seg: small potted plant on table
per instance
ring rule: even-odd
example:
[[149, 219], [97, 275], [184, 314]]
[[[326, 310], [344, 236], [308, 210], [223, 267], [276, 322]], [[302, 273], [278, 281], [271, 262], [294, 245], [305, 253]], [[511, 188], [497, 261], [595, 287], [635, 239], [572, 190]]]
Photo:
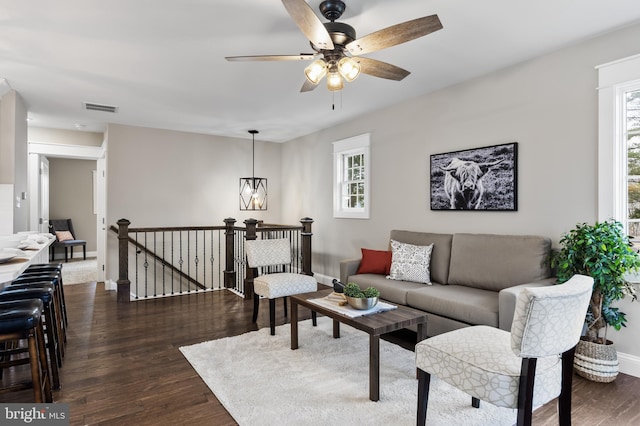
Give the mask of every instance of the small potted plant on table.
[[365, 310], [373, 308], [378, 302], [380, 293], [375, 287], [369, 287], [362, 291], [356, 283], [349, 283], [344, 286], [344, 294], [350, 306], [356, 309]]
[[617, 331], [626, 326], [626, 315], [611, 304], [627, 296], [636, 301], [636, 294], [633, 285], [627, 281], [626, 274], [632, 270], [637, 270], [640, 265], [640, 257], [633, 249], [621, 223], [611, 219], [594, 225], [582, 223], [561, 237], [560, 243], [562, 248], [551, 256], [551, 264], [557, 271], [558, 283], [563, 283], [576, 274], [588, 275], [594, 279], [594, 287], [586, 317], [586, 335], [582, 337], [576, 349], [574, 368], [579, 375], [596, 382], [612, 382], [618, 374], [617, 354], [612, 341], [607, 338], [608, 327], [612, 325]]

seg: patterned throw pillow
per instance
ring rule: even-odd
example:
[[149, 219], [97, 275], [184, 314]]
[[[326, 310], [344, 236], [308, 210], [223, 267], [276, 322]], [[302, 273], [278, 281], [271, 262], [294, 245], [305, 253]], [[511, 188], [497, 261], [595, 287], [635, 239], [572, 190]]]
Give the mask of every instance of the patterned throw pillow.
[[58, 241], [62, 242], [63, 241], [73, 240], [74, 239], [73, 236], [70, 231], [56, 231], [55, 233], [58, 240]]
[[392, 261], [390, 273], [387, 277], [388, 279], [409, 281], [422, 283], [431, 284], [430, 275], [430, 260], [433, 244], [426, 246], [419, 246], [391, 240], [392, 256]]

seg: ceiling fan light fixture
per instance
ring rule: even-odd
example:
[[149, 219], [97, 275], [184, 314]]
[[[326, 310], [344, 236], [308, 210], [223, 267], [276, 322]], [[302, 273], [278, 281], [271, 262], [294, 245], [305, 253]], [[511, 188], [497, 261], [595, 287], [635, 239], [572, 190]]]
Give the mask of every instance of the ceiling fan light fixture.
[[361, 69], [359, 62], [350, 57], [344, 57], [339, 61], [337, 67], [340, 74], [347, 82], [352, 82], [357, 78], [360, 73]]
[[304, 72], [307, 80], [313, 84], [318, 84], [321, 79], [327, 74], [327, 65], [324, 60], [318, 59], [305, 68]]
[[335, 71], [332, 71], [328, 73], [327, 78], [327, 87], [329, 91], [338, 91], [343, 89], [344, 85], [343, 79], [342, 78], [339, 72]]

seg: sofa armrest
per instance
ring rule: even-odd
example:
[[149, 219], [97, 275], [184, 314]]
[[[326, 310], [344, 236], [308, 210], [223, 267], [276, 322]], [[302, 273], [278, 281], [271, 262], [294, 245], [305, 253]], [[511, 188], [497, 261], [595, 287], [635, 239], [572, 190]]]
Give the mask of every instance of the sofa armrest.
[[348, 259], [340, 261], [340, 281], [346, 285], [348, 276], [355, 275], [360, 265], [362, 258], [354, 258], [352, 259]]
[[514, 315], [517, 298], [522, 289], [526, 287], [534, 287], [549, 286], [555, 284], [557, 278], [553, 277], [534, 282], [522, 284], [504, 289], [499, 292], [499, 328], [506, 331], [510, 331]]

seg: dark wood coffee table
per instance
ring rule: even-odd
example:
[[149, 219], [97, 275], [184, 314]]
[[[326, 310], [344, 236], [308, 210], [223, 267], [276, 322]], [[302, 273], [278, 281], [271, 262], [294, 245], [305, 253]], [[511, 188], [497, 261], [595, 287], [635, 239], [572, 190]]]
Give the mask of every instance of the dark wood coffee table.
[[333, 319], [333, 338], [340, 338], [340, 322], [370, 334], [370, 351], [369, 386], [370, 400], [379, 401], [379, 364], [380, 360], [379, 349], [381, 335], [414, 325], [417, 325], [417, 340], [420, 341], [427, 337], [425, 327], [427, 320], [425, 312], [400, 305], [395, 309], [370, 315], [351, 318], [340, 313], [310, 302], [309, 299], [315, 299], [325, 297], [333, 291], [330, 289], [301, 294], [290, 296], [291, 304], [291, 350], [298, 349], [298, 304]]

